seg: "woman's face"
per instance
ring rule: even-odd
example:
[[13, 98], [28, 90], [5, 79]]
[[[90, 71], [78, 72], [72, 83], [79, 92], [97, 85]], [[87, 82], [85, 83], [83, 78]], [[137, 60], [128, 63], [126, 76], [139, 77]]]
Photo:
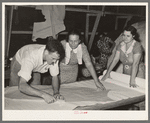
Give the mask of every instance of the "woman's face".
[[133, 40], [133, 36], [134, 37], [131, 33], [131, 31], [125, 31], [127, 30], [124, 31], [122, 37], [123, 35], [123, 39], [125, 43], [128, 43]]
[[78, 46], [80, 42], [79, 36], [77, 35], [72, 35], [74, 34], [70, 35], [69, 34], [69, 39], [68, 40], [69, 44], [72, 49], [76, 49]]

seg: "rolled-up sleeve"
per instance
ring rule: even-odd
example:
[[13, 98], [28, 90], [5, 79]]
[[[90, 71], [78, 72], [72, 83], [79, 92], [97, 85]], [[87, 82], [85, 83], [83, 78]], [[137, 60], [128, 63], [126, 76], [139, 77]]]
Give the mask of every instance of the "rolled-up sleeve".
[[19, 76], [23, 78], [28, 82], [31, 78], [32, 71], [34, 66], [33, 62], [28, 59], [22, 59], [21, 68], [22, 69], [18, 72], [18, 76]]
[[50, 65], [49, 71], [52, 77], [53, 76], [57, 76], [59, 73], [59, 69], [58, 62], [60, 61], [57, 61], [54, 65]]

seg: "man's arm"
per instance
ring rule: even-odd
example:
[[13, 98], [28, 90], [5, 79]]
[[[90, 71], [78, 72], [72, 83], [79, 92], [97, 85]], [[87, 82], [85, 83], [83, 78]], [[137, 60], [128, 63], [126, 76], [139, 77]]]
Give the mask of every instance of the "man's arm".
[[58, 76], [52, 76], [52, 85], [53, 91], [53, 95], [58, 94], [59, 94], [60, 85], [59, 81]]
[[61, 96], [59, 92], [60, 86], [60, 82], [58, 76], [52, 76], [52, 82], [53, 94], [56, 99], [60, 99], [64, 100], [64, 97], [62, 95]]
[[26, 80], [24, 78], [20, 77], [19, 85], [18, 88], [20, 91], [21, 92], [28, 95], [33, 96], [37, 96], [43, 98], [47, 103], [51, 103], [55, 101], [55, 98], [51, 95], [42, 91], [32, 87], [33, 86], [28, 85]]
[[53, 65], [51, 65], [49, 70], [50, 72], [51, 77], [52, 75], [52, 81], [53, 95], [55, 99], [60, 99], [64, 100], [64, 98], [61, 94], [60, 96], [59, 90], [60, 88], [60, 84], [58, 76], [59, 72], [59, 68], [58, 65], [59, 61], [58, 61]]

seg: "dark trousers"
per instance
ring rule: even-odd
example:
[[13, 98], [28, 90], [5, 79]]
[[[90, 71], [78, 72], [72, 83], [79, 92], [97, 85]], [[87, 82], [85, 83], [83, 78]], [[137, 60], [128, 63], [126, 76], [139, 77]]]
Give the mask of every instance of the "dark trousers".
[[[12, 62], [11, 60], [10, 73], [10, 77], [9, 86], [17, 86], [19, 84], [20, 78], [18, 75], [19, 70], [20, 72], [21, 66], [17, 60], [16, 59], [14, 55]], [[36, 85], [40, 85], [41, 83], [41, 74], [36, 72], [33, 72], [32, 75], [32, 77], [28, 83], [29, 84]]]

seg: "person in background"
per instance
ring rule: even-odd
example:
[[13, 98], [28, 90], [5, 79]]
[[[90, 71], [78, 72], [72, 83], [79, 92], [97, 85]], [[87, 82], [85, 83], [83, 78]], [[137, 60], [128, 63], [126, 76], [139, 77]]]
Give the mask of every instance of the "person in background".
[[[59, 93], [60, 85], [59, 80], [57, 76], [59, 73], [59, 68], [58, 66], [59, 60], [63, 59], [65, 55], [65, 52], [61, 43], [57, 40], [50, 38], [52, 39], [48, 40], [46, 45], [36, 44], [32, 44], [26, 45], [19, 49], [13, 58], [12, 62], [11, 63], [11, 69], [9, 86], [18, 86], [18, 89], [23, 93], [32, 96], [37, 96], [43, 98], [47, 103], [51, 103], [57, 100], [58, 99], [64, 99], [64, 97]], [[40, 73], [44, 73], [48, 71], [48, 69], [52, 77], [52, 82], [53, 94], [50, 94], [38, 89], [33, 87], [32, 85], [40, 85], [41, 83], [40, 78], [41, 80]]]
[[101, 90], [105, 90], [105, 88], [101, 82], [99, 80], [96, 74], [95, 70], [91, 61], [91, 59], [86, 46], [84, 44], [82, 40], [81, 41], [81, 36], [80, 32], [77, 29], [73, 29], [68, 33], [67, 38], [66, 40], [62, 40], [61, 42], [65, 50], [66, 55], [64, 59], [60, 62], [60, 79], [61, 83], [65, 83], [74, 82], [77, 80], [78, 72], [78, 64], [81, 65], [84, 60], [84, 62], [87, 68], [90, 72], [94, 80], [96, 87]]
[[91, 56], [95, 65], [96, 70], [98, 70], [102, 73], [106, 68], [107, 70], [107, 65], [108, 59], [111, 54], [113, 49], [115, 46], [115, 42], [113, 42], [111, 38], [110, 38], [105, 34], [101, 34], [98, 41], [97, 42], [97, 47], [99, 52], [99, 56], [97, 57], [95, 57]]
[[136, 29], [132, 26], [127, 26], [124, 30], [122, 35], [123, 37], [123, 41], [121, 41], [117, 47], [117, 49], [114, 57], [112, 62], [108, 68], [106, 73], [101, 80], [101, 81], [105, 81], [109, 76], [110, 78], [110, 73], [115, 66], [118, 62], [120, 60], [122, 62], [123, 66], [123, 73], [132, 76], [130, 77], [130, 81], [129, 83], [130, 87], [136, 87], [138, 86], [135, 81], [135, 77], [136, 77], [139, 71], [139, 67], [141, 62], [143, 50], [141, 44], [135, 40], [136, 38]]

